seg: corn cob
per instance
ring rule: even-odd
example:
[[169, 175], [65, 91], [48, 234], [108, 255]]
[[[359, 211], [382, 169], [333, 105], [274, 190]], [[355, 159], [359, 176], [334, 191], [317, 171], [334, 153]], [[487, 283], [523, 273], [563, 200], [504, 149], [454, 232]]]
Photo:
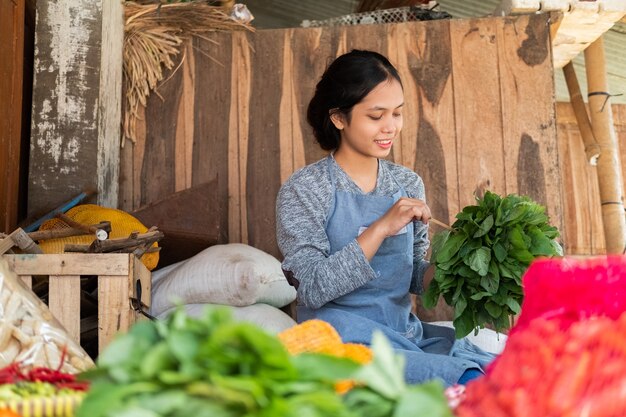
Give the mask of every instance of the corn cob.
[[353, 380], [342, 380], [335, 383], [334, 388], [335, 392], [340, 395], [346, 394], [348, 392], [357, 385], [355, 381]]
[[362, 364], [366, 364], [372, 361], [373, 357], [373, 353], [371, 349], [367, 346], [362, 344], [352, 343], [347, 343], [343, 345], [344, 349], [343, 357], [351, 359], [358, 363]]
[[317, 319], [313, 319], [301, 323], [279, 333], [278, 337], [286, 348], [289, 353], [293, 355], [306, 352], [324, 353], [336, 356], [343, 356], [344, 352], [344, 346], [340, 337], [336, 330], [329, 323]]
[[[368, 346], [355, 343], [347, 343], [343, 345], [344, 349], [343, 357], [351, 359], [360, 364], [366, 364], [372, 361], [373, 357], [373, 352]], [[337, 382], [335, 385], [335, 390], [338, 394], [342, 395], [346, 393], [356, 386], [358, 384], [353, 380], [343, 380]]]
[[[339, 357], [348, 358], [360, 364], [368, 364], [373, 358], [373, 353], [370, 348], [362, 344], [350, 343], [344, 344], [335, 329], [328, 323], [322, 320], [312, 319], [285, 330], [277, 335], [290, 354], [295, 355], [306, 352], [323, 353]], [[345, 394], [357, 384], [352, 380], [342, 380], [335, 383], [335, 391], [339, 394]]]

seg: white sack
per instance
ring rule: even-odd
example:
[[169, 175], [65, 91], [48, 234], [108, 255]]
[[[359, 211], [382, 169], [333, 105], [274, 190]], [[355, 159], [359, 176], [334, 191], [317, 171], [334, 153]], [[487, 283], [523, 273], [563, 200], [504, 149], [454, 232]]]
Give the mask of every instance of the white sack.
[[282, 271], [280, 262], [272, 256], [251, 246], [242, 244], [213, 245], [189, 259], [167, 267], [163, 273], [161, 270], [153, 272], [151, 314], [157, 315], [178, 304], [217, 304], [242, 307], [258, 303], [268, 304], [275, 307], [282, 307], [295, 300], [296, 291], [287, 281]]
[[[232, 311], [233, 317], [236, 321], [243, 321], [255, 324], [265, 330], [269, 333], [276, 334], [297, 324], [291, 317], [281, 310], [266, 304], [254, 304], [249, 306], [243, 307], [222, 306], [206, 304], [188, 304], [183, 306], [188, 315], [196, 318], [203, 316], [206, 308], [211, 307], [224, 307], [228, 308]], [[176, 309], [172, 308], [160, 314], [157, 318], [164, 319]]]

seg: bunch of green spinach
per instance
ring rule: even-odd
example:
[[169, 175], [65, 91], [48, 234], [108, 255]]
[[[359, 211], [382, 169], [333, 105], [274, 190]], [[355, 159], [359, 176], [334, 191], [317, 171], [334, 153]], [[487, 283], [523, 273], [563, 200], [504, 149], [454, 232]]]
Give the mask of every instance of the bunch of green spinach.
[[[364, 367], [348, 359], [319, 354], [289, 355], [279, 340], [254, 325], [233, 321], [227, 309], [209, 309], [205, 316], [197, 319], [187, 316], [181, 309], [164, 321], [136, 323], [128, 333], [115, 339], [99, 357], [96, 368], [82, 375], [91, 382], [91, 387], [75, 417], [257, 417], [391, 417], [400, 416], [429, 417], [452, 417], [440, 383], [408, 386], [404, 383], [403, 357], [396, 355], [382, 334], [374, 336], [374, 361]], [[360, 385], [342, 396], [335, 392], [335, 382], [346, 379], [359, 381]]]
[[451, 230], [438, 233], [433, 237], [431, 263], [435, 265], [435, 275], [423, 296], [423, 302], [426, 308], [433, 308], [441, 295], [449, 306], [454, 307], [454, 325], [458, 339], [489, 324], [498, 331], [510, 328], [510, 318], [520, 312], [523, 294], [521, 277], [533, 260], [540, 256], [550, 257], [563, 254], [561, 247], [555, 239], [559, 236], [558, 230], [549, 224], [544, 207], [527, 197], [512, 194], [503, 198], [487, 190], [483, 198], [477, 198], [477, 204], [465, 207], [457, 216]]

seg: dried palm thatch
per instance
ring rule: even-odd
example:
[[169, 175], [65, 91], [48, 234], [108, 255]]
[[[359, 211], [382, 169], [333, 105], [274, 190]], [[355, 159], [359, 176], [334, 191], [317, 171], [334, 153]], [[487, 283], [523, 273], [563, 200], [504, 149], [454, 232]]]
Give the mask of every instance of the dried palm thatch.
[[125, 34], [123, 50], [123, 72], [126, 89], [122, 147], [127, 137], [134, 143], [136, 139], [136, 129], [139, 107], [146, 107], [147, 98], [163, 78], [165, 68], [172, 69], [175, 63], [174, 58], [180, 51], [181, 45], [187, 38], [217, 31], [254, 30], [250, 24], [235, 20], [230, 17], [230, 8], [209, 5], [206, 1], [194, 1], [192, 2], [160, 4], [141, 4], [134, 2], [125, 2]]

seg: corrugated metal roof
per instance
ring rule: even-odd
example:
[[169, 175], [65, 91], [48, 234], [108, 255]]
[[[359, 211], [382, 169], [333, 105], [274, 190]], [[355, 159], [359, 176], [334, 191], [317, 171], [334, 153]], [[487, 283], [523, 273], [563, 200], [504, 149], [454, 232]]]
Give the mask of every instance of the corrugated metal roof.
[[501, 2], [498, 0], [445, 0], [439, 2], [441, 9], [446, 11], [454, 17], [459, 18], [480, 17], [493, 14], [492, 13]]
[[[615, 30], [611, 30], [604, 35], [608, 89], [610, 94], [622, 94], [624, 95], [612, 97], [610, 102], [626, 104], [626, 55], [624, 52], [626, 49], [626, 34]], [[586, 96], [587, 88], [584, 60], [584, 53], [580, 53], [573, 61], [577, 76], [583, 96]], [[569, 96], [562, 70], [555, 70], [555, 81], [557, 101], [569, 101]]]
[[255, 17], [254, 24], [260, 28], [272, 28], [299, 27], [302, 20], [320, 20], [352, 13], [358, 2], [357, 0], [326, 0], [312, 1], [302, 0], [298, 1], [288, 0], [242, 0]]
[[[298, 1], [288, 0], [243, 0], [255, 16], [255, 26], [265, 28], [298, 27], [303, 20], [321, 20], [352, 13], [359, 0], [302, 0]], [[626, 43], [626, 23], [618, 23], [608, 32], [604, 35], [607, 64], [607, 77], [609, 85], [609, 94], [625, 94], [611, 99], [611, 103], [626, 103]], [[481, 17], [491, 15], [499, 4], [501, 0], [440, 0], [440, 9], [449, 13], [456, 18]], [[556, 96], [558, 101], [569, 101], [569, 96], [561, 69], [555, 71]], [[586, 82], [583, 53], [573, 60], [583, 95], [586, 91]]]

